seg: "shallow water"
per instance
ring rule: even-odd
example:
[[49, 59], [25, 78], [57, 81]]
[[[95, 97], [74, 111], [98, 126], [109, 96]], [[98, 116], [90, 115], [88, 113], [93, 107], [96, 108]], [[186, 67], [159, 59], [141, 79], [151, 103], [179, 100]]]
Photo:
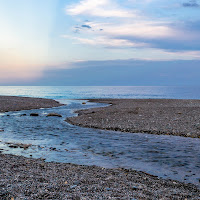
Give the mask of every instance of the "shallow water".
[[[64, 121], [65, 117], [74, 116], [75, 109], [80, 109], [101, 106], [103, 104], [89, 103], [82, 105], [82, 101], [76, 100], [62, 100], [63, 103], [67, 103], [67, 105], [62, 107], [45, 109], [34, 110], [14, 112], [10, 112], [0, 115], [0, 129], [4, 129], [4, 132], [0, 132], [0, 148], [5, 153], [11, 153], [17, 155], [22, 155], [27, 157], [44, 158], [48, 161], [52, 161], [70, 163], [89, 165], [95, 165], [112, 168], [119, 167], [130, 168], [140, 170], [160, 177], [174, 179], [184, 182], [190, 182], [198, 185], [200, 177], [200, 139], [188, 138], [173, 136], [161, 136], [146, 134], [134, 133], [125, 133], [110, 131], [106, 131], [79, 127], [71, 125]], [[16, 143], [32, 144], [33, 146], [26, 150], [19, 148], [10, 148], [7, 142]], [[55, 112], [61, 114], [63, 118], [51, 117], [46, 117], [47, 113]], [[39, 113], [40, 117], [30, 117], [29, 115], [34, 112]], [[28, 116], [20, 116], [25, 113]]]

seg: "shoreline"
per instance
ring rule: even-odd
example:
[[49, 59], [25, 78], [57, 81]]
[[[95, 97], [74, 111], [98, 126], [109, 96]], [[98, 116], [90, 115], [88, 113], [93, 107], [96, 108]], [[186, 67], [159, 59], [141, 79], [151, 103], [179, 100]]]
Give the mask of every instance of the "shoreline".
[[66, 163], [46, 162], [42, 159], [24, 158], [26, 157], [6, 154], [0, 154], [0, 164], [2, 167], [0, 175], [0, 199], [7, 199], [47, 199], [83, 200], [94, 199], [115, 199], [119, 200], [124, 199], [180, 199], [199, 199], [200, 191], [195, 185], [191, 184], [182, 183], [178, 181], [167, 179], [169, 180], [162, 179], [144, 172], [120, 168], [112, 169], [93, 166], [89, 166]]
[[[26, 158], [22, 156], [18, 156], [6, 154], [0, 154], [0, 163], [1, 167], [0, 172], [0, 199], [52, 199], [111, 199], [175, 199], [198, 199], [200, 192], [199, 188], [195, 185], [168, 179], [164, 179], [139, 171], [117, 168], [109, 169], [96, 166], [90, 166], [78, 165], [67, 163], [46, 162], [42, 159], [38, 159]], [[43, 107], [56, 107], [53, 105], [63, 105], [53, 100], [48, 100], [37, 98], [13, 97], [7, 97], [6, 104], [7, 108], [19, 110], [22, 108], [27, 109], [29, 105], [31, 110]], [[6, 99], [0, 96], [0, 104], [5, 106], [5, 101], [1, 104], [1, 99]], [[11, 107], [14, 101], [16, 107]]]
[[145, 133], [161, 135], [161, 134], [196, 138], [200, 138], [200, 100], [169, 99], [89, 99], [89, 103], [90, 102], [102, 103], [111, 104], [111, 106], [98, 108], [93, 108], [84, 110], [80, 110], [76, 112], [79, 116], [67, 118], [66, 121], [69, 123], [83, 127], [100, 129], [117, 131], [135, 133]]
[[58, 107], [63, 105], [56, 101], [51, 99], [37, 98], [27, 97], [9, 96], [0, 96], [0, 112], [18, 111], [23, 110], [28, 110], [44, 108]]

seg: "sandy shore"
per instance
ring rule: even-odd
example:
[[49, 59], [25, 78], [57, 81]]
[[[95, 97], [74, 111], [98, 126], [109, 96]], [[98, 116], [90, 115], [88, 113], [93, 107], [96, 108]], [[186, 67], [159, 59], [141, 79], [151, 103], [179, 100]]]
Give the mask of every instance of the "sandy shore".
[[[45, 162], [41, 159], [36, 159], [26, 158], [19, 156], [1, 154], [0, 150], [0, 199], [64, 199], [75, 199], [73, 200], [83, 199], [87, 200], [92, 199], [133, 199], [199, 199], [200, 191], [195, 185], [182, 183], [177, 181], [170, 180], [166, 180], [141, 172], [132, 170], [120, 169], [109, 169], [93, 166], [86, 166], [49, 162]], [[29, 98], [9, 97], [0, 97], [0, 110], [3, 111], [39, 108], [40, 107], [49, 107], [58, 105], [56, 101]]]
[[86, 110], [78, 111], [79, 116], [77, 117], [68, 118], [67, 120], [69, 123], [85, 127], [89, 127], [102, 129], [113, 130], [118, 130], [124, 132], [142, 133], [159, 134], [163, 134], [180, 136], [200, 138], [200, 100], [187, 100], [153, 99], [98, 99], [89, 101], [94, 102], [113, 104], [111, 106], [103, 108], [97, 108]]

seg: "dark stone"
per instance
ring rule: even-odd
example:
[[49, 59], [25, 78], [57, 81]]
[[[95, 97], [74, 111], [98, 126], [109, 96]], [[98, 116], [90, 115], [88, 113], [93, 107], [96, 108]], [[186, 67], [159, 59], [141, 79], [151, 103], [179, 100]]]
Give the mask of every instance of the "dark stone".
[[62, 117], [62, 115], [55, 113], [50, 113], [46, 116], [49, 117]]
[[39, 116], [39, 114], [37, 113], [31, 113], [30, 116]]
[[8, 146], [11, 148], [18, 148], [20, 146], [13, 144]]
[[57, 148], [50, 147], [50, 151], [51, 150], [55, 151], [56, 149]]
[[82, 199], [78, 196], [75, 196], [71, 199], [76, 200], [80, 200]]

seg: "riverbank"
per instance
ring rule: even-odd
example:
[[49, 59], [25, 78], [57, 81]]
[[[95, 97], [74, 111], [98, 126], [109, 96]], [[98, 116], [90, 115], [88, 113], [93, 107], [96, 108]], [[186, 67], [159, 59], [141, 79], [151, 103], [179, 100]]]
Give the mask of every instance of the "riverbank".
[[24, 97], [10, 96], [0, 96], [0, 112], [15, 111], [23, 110], [27, 110], [43, 108], [48, 108], [61, 106], [62, 104], [54, 100], [49, 99], [37, 98]]
[[121, 131], [124, 132], [141, 133], [160, 134], [181, 136], [188, 137], [200, 138], [200, 100], [188, 100], [166, 99], [91, 99], [90, 102], [94, 102], [112, 104], [109, 107], [97, 108], [86, 110], [77, 111], [78, 117], [67, 118], [67, 121], [72, 124], [81, 126], [101, 129]]
[[[2, 154], [0, 150], [0, 199], [51, 199], [84, 199], [130, 199], [199, 199], [200, 191], [195, 185], [178, 182], [178, 181], [162, 179], [143, 172], [123, 169], [107, 169], [95, 166], [87, 166], [50, 162], [46, 162], [42, 159], [35, 159], [18, 156]], [[43, 100], [39, 99], [29, 98], [25, 100], [19, 97], [8, 97], [6, 102], [2, 103], [0, 98], [0, 105], [6, 105], [8, 109], [13, 109], [17, 110], [24, 109], [33, 109], [33, 106], [45, 107]], [[49, 103], [48, 99], [46, 106], [58, 104], [53, 102]], [[15, 103], [15, 107], [13, 108], [13, 102]], [[6, 97], [2, 97], [3, 101]], [[9, 98], [13, 99], [9, 102]], [[29, 107], [28, 105], [33, 105]]]

